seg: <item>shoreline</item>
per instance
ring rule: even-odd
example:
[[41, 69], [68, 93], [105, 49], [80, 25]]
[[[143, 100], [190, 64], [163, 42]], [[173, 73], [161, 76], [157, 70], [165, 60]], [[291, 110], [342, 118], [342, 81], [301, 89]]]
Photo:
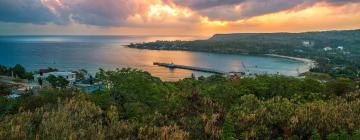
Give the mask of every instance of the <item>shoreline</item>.
[[265, 56], [276, 57], [280, 58], [284, 58], [294, 60], [300, 61], [305, 63], [306, 66], [307, 64], [307, 70], [302, 72], [299, 73], [304, 73], [309, 71], [309, 70], [317, 65], [317, 62], [313, 60], [305, 58], [295, 57], [282, 55], [274, 54], [265, 54]]
[[172, 49], [163, 49], [145, 48], [141, 48], [125, 46], [125, 47], [134, 49], [149, 50], [166, 51], [179, 51], [190, 52], [207, 53], [221, 54], [238, 55], [242, 55], [257, 56], [261, 56], [274, 57], [288, 59], [302, 62], [306, 65], [303, 68], [299, 69], [298, 68], [299, 74], [296, 76], [298, 76], [304, 73], [309, 72], [311, 68], [314, 68], [317, 64], [317, 62], [313, 60], [305, 58], [288, 56], [275, 54], [258, 54], [240, 53], [230, 53], [218, 52], [202, 51], [190, 50]]

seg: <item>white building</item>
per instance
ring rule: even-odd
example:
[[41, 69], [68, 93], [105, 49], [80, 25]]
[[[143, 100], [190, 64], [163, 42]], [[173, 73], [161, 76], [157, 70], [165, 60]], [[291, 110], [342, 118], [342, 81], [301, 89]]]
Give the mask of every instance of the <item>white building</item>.
[[314, 42], [308, 41], [303, 41], [302, 43], [304, 47], [313, 47], [314, 46]]
[[337, 50], [343, 51], [344, 49], [344, 47], [343, 46], [339, 46], [338, 45]]
[[330, 47], [326, 47], [322, 49], [325, 51], [331, 51], [333, 49]]

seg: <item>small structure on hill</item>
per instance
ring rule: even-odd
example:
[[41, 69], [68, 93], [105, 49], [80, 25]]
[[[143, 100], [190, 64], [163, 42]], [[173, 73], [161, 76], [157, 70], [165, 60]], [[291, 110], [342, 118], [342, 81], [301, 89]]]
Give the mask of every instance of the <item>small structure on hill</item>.
[[325, 51], [331, 51], [333, 49], [330, 47], [326, 47], [322, 49]]
[[343, 46], [339, 46], [338, 45], [337, 50], [342, 51], [344, 50], [344, 47]]
[[312, 47], [316, 44], [314, 42], [306, 40], [307, 41], [303, 41], [302, 43], [304, 47]]

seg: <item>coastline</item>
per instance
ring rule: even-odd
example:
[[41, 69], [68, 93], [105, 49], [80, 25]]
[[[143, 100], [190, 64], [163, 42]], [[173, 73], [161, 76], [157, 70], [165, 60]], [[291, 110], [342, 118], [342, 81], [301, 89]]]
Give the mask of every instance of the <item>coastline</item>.
[[288, 56], [275, 54], [265, 54], [265, 56], [276, 57], [289, 59], [294, 60], [300, 61], [304, 62], [307, 66], [307, 70], [305, 72], [305, 70], [300, 72], [300, 73], [304, 73], [309, 71], [309, 70], [317, 65], [317, 62], [313, 60], [305, 58], [295, 57]]
[[275, 54], [258, 54], [240, 53], [228, 53], [220, 52], [202, 51], [190, 50], [172, 49], [166, 49], [142, 48], [132, 47], [126, 46], [124, 47], [136, 49], [154, 50], [174, 51], [194, 52], [205, 53], [223, 54], [238, 55], [246, 55], [261, 56], [274, 57], [288, 59], [303, 62], [305, 65], [306, 66], [298, 70], [299, 74], [297, 75], [299, 76], [305, 73], [310, 71], [310, 69], [315, 67], [317, 64], [317, 62], [313, 60], [305, 58], [297, 57], [288, 56]]

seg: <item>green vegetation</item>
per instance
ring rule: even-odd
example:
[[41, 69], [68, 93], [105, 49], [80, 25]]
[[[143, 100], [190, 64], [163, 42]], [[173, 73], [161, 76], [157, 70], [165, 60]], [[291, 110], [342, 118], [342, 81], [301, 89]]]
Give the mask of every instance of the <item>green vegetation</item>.
[[216, 75], [205, 78], [189, 78], [174, 82], [164, 82], [146, 72], [134, 69], [118, 69], [114, 71], [107, 71], [101, 70], [97, 73], [96, 77], [108, 85], [108, 91], [99, 91], [93, 94], [84, 94], [68, 89], [42, 89], [38, 95], [26, 95], [16, 99], [8, 99], [0, 96], [0, 139], [296, 139], [360, 139], [360, 95], [355, 82], [346, 78], [330, 78], [328, 83], [311, 78], [301, 79], [277, 75], [271, 76], [266, 75], [232, 80]]
[[51, 85], [53, 88], [65, 88], [69, 85], [69, 81], [67, 81], [64, 77], [60, 76], [49, 75], [46, 79]]
[[[358, 79], [360, 68], [360, 30], [350, 30], [348, 31], [333, 31], [317, 32], [295, 33], [250, 33], [228, 34], [217, 34], [207, 40], [183, 41], [161, 41], [133, 44], [128, 45], [127, 47], [143, 49], [168, 50], [174, 50], [197, 51], [219, 53], [248, 54], [262, 55], [265, 54], [276, 54], [295, 57], [308, 58], [314, 60], [318, 63], [317, 67], [310, 70], [313, 72], [327, 73], [334, 77], [347, 77], [351, 79]], [[324, 51], [324, 47], [331, 47], [332, 51]], [[343, 49], [338, 49], [339, 45], [343, 47]], [[309, 44], [304, 45], [305, 41]]]
[[77, 81], [85, 80], [85, 75], [89, 73], [84, 69], [79, 69], [81, 70], [75, 71], [72, 72], [76, 74], [76, 81]]
[[5, 76], [13, 76], [23, 79], [29, 79], [27, 80], [33, 79], [33, 73], [29, 72], [26, 72], [26, 70], [22, 65], [18, 64], [17, 64], [13, 67], [6, 68], [8, 67], [1, 65], [0, 66], [0, 75]]

